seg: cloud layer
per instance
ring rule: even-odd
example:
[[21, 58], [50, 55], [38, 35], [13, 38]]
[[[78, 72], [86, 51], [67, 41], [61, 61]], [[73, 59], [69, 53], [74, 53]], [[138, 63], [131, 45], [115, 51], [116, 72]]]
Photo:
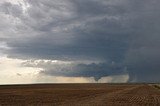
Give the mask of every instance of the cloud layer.
[[[34, 62], [29, 63], [27, 62], [22, 64], [31, 67], [39, 67], [44, 69], [39, 73], [41, 74], [54, 76], [77, 77], [93, 77], [97, 80], [103, 77], [117, 75], [129, 75], [129, 82], [156, 82], [160, 81], [159, 75], [160, 75], [159, 67], [160, 59], [160, 35], [159, 37], [160, 29], [160, 0], [136, 0], [132, 1], [126, 0], [46, 0], [48, 1], [40, 0], [37, 1], [33, 0], [16, 0], [14, 1], [4, 1], [0, 2], [0, 16], [1, 20], [0, 25], [0, 42], [2, 50], [1, 52], [11, 58], [17, 58], [27, 60], [35, 60]], [[61, 64], [51, 64], [55, 60], [61, 61]], [[43, 60], [35, 65], [36, 60]], [[50, 62], [42, 62], [44, 60], [50, 60]], [[85, 62], [89, 60], [89, 64]]]

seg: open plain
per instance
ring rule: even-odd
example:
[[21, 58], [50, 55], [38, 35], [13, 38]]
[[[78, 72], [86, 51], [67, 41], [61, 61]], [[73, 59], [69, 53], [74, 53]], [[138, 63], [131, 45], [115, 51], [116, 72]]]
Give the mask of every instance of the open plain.
[[35, 84], [31, 85], [4, 85], [0, 86], [0, 106], [52, 106], [130, 106], [128, 105], [135, 106], [160, 106], [160, 90], [152, 85], [146, 84]]

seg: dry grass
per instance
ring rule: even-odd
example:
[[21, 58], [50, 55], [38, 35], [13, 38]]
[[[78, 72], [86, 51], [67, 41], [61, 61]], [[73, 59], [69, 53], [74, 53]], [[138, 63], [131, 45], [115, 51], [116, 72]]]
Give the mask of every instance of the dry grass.
[[160, 89], [160, 84], [154, 84], [153, 86], [158, 89]]

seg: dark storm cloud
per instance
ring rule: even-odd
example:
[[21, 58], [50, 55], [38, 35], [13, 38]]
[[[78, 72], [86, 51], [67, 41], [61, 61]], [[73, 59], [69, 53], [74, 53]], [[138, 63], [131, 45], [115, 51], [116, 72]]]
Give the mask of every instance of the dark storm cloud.
[[[69, 69], [65, 67], [60, 70], [56, 71], [54, 71], [55, 69], [41, 71], [41, 74], [44, 74], [56, 76], [60, 76], [75, 77], [94, 77], [97, 82], [101, 77], [104, 77], [114, 75], [122, 75], [127, 74], [129, 73], [125, 72], [125, 68], [120, 65], [120, 66], [109, 65], [104, 63], [101, 63], [97, 64], [93, 63], [91, 64], [80, 64], [74, 65], [71, 67], [69, 67]], [[59, 67], [60, 69], [60, 66]]]
[[[14, 5], [9, 3], [2, 3], [0, 8], [1, 12], [1, 17], [5, 17], [5, 14], [9, 15], [10, 19], [1, 19], [5, 20], [0, 23], [1, 34], [0, 37], [11, 49], [7, 53], [10, 57], [32, 59], [32, 58], [39, 59], [45, 59], [70, 60], [91, 60], [106, 61], [102, 64], [78, 64], [74, 66], [75, 70], [68, 71], [68, 69], [62, 69], [65, 71], [53, 71], [53, 69], [47, 69], [43, 73], [54, 75], [67, 76], [80, 76], [91, 77], [89, 76], [100, 77], [115, 74], [122, 74], [124, 69], [127, 67], [130, 77], [130, 81], [160, 81], [158, 75], [160, 75], [159, 71], [160, 55], [159, 47], [160, 43], [160, 12], [160, 0], [136, 0], [132, 1], [126, 0], [46, 0], [48, 1], [41, 0], [37, 1], [33, 0], [26, 0], [25, 2], [29, 4], [29, 8], [25, 10], [18, 5]], [[115, 68], [114, 71], [106, 64], [112, 64], [113, 61], [121, 66], [114, 66], [122, 68]], [[10, 24], [12, 18], [15, 22]], [[5, 26], [5, 30], [2, 26]]]
[[133, 25], [135, 29], [134, 36], [136, 38], [131, 38], [133, 39], [131, 43], [129, 44], [131, 45], [125, 57], [126, 58], [125, 61], [128, 66], [128, 69], [130, 73], [130, 78], [131, 80], [135, 79], [136, 81], [145, 82], [157, 82], [160, 80], [158, 76], [160, 75], [159, 67], [160, 59], [160, 54], [159, 56], [160, 51], [159, 48], [160, 50], [159, 44], [160, 46], [160, 35], [159, 37], [160, 29], [160, 19], [158, 18], [160, 15], [160, 13], [158, 12], [160, 9], [160, 1], [156, 0], [151, 1], [147, 0], [147, 1], [142, 3], [142, 0], [137, 6], [136, 4], [131, 2], [133, 4], [135, 4], [133, 8], [136, 6], [136, 8], [132, 10], [134, 10], [135, 20], [133, 20], [137, 23], [133, 24]]
[[60, 62], [56, 63], [58, 62], [46, 61], [48, 62], [42, 61], [37, 61], [31, 60], [33, 61], [27, 61], [23, 63], [23, 66], [32, 67], [38, 67], [43, 69], [40, 73], [40, 74], [47, 75], [57, 76], [74, 77], [94, 77], [97, 82], [101, 77], [103, 77], [115, 75], [123, 75], [128, 74], [127, 71], [126, 67], [121, 64], [117, 64], [113, 62], [111, 63], [89, 63], [87, 64], [83, 62], [84, 63], [74, 62], [63, 62], [65, 61]]
[[[31, 5], [30, 9], [28, 10], [29, 18], [29, 22], [24, 21], [28, 26], [36, 31], [38, 35], [34, 36], [29, 39], [24, 38], [17, 42], [13, 42], [12, 39], [8, 41], [8, 45], [12, 46], [14, 48], [12, 52], [17, 55], [27, 56], [29, 55], [33, 57], [37, 56], [41, 58], [58, 58], [62, 56], [72, 58], [78, 57], [80, 56], [86, 58], [103, 58], [107, 59], [111, 61], [119, 61], [123, 59], [126, 50], [128, 46], [128, 42], [129, 42], [128, 38], [131, 32], [129, 32], [130, 25], [128, 24], [129, 20], [123, 14], [125, 13], [125, 9], [123, 10], [123, 7], [115, 6], [105, 4], [101, 0], [100, 2], [96, 1], [76, 1], [70, 1], [69, 5], [74, 6], [71, 8], [65, 4], [64, 6], [62, 2], [62, 4], [58, 7], [55, 2], [50, 1], [47, 3], [43, 1], [38, 2], [30, 1]], [[96, 12], [92, 12], [94, 7]], [[47, 8], [51, 10], [47, 14], [48, 9]], [[120, 7], [123, 11], [120, 12]], [[71, 16], [66, 15], [64, 14], [70, 14]], [[44, 23], [40, 21], [43, 19]], [[63, 10], [64, 7], [67, 10]], [[62, 10], [62, 14], [60, 13]]]

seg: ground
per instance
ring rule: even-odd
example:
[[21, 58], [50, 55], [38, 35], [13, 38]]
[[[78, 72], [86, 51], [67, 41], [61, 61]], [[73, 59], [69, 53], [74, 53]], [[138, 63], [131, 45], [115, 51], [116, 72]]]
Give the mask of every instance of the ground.
[[36, 84], [34, 85], [6, 85], [0, 86], [0, 106], [30, 106], [35, 106], [33, 105], [40, 106], [130, 106], [128, 105], [135, 106], [160, 106], [160, 90], [153, 85], [149, 84]]

